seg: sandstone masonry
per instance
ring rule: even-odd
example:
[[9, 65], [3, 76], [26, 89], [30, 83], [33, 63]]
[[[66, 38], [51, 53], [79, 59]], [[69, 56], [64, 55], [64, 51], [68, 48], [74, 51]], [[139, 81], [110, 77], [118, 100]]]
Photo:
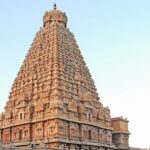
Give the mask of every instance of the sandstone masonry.
[[22, 65], [13, 84], [4, 112], [0, 116], [0, 139], [5, 146], [11, 144], [18, 147], [38, 147], [42, 143], [51, 148], [61, 148], [67, 150], [115, 150], [113, 149], [125, 150], [129, 149], [128, 140], [129, 136], [128, 125], [128, 121], [122, 117], [116, 118], [111, 118], [109, 108], [102, 105], [92, 78], [73, 35], [67, 27], [67, 18], [66, 14], [58, 10], [57, 9], [55, 4], [53, 10], [46, 12], [43, 18], [43, 27], [37, 33]]

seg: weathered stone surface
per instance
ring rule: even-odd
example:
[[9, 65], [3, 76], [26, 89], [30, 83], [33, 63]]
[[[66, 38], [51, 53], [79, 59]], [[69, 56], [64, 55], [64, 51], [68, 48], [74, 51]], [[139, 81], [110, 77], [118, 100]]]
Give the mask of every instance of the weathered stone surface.
[[124, 119], [117, 118], [112, 120], [110, 114], [110, 110], [102, 105], [98, 95], [93, 81], [73, 35], [66, 27], [67, 25], [67, 16], [56, 8], [56, 5], [53, 10], [45, 13], [43, 27], [37, 33], [22, 65], [12, 86], [8, 102], [7, 102], [4, 113], [0, 115], [0, 140], [2, 140], [4, 144], [13, 144], [16, 146], [26, 146], [33, 145], [37, 146], [44, 142], [48, 147], [58, 148], [62, 148], [67, 150], [82, 149], [97, 150], [98, 148], [105, 149], [116, 149], [115, 145], [120, 147], [120, 149], [128, 149], [128, 134], [127, 121], [125, 121], [125, 125], [119, 125]]

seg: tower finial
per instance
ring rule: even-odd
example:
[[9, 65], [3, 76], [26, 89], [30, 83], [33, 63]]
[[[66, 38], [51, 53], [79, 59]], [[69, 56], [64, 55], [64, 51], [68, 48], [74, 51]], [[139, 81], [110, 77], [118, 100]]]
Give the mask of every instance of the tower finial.
[[57, 9], [56, 3], [54, 3], [53, 9], [57, 10], [55, 9]]

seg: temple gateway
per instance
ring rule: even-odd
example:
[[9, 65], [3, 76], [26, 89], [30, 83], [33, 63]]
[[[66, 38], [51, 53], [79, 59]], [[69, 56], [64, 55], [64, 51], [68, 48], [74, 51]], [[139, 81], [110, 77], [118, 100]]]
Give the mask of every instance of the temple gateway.
[[16, 147], [38, 147], [43, 144], [51, 148], [58, 148], [66, 150], [128, 150], [129, 146], [128, 141], [129, 137], [128, 124], [128, 120], [121, 117], [111, 118], [109, 108], [102, 105], [92, 78], [74, 37], [67, 27], [67, 18], [66, 14], [57, 9], [55, 4], [53, 10], [47, 11], [43, 18], [43, 25], [37, 33], [21, 67], [12, 86], [9, 97], [5, 107], [5, 111], [0, 116], [0, 141], [2, 141], [4, 145], [12, 145]]

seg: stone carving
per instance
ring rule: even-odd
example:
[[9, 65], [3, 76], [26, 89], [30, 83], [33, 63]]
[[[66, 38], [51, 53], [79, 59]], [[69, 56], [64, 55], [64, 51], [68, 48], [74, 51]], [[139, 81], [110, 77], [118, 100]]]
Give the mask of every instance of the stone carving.
[[13, 144], [17, 146], [22, 146], [27, 147], [31, 145], [40, 146], [41, 143], [45, 143], [49, 147], [55, 148], [62, 147], [67, 150], [80, 149], [82, 147], [86, 149], [109, 149], [114, 150], [115, 146], [112, 139], [125, 141], [121, 144], [127, 145], [128, 139], [128, 130], [124, 133], [120, 133], [126, 136], [123, 137], [114, 132], [115, 125], [110, 116], [110, 110], [102, 105], [99, 99], [94, 82], [84, 61], [79, 48], [73, 35], [67, 28], [67, 18], [66, 14], [60, 11], [54, 5], [54, 9], [45, 13], [43, 20], [43, 26], [37, 33], [22, 65], [12, 86], [10, 93], [8, 102], [6, 104], [4, 113], [0, 115], [0, 140], [2, 140], [5, 145]]
[[63, 104], [62, 100], [56, 99], [50, 102], [50, 107], [51, 109], [56, 108], [64, 109], [63, 108]]
[[78, 112], [79, 114], [83, 114], [85, 111], [85, 109], [83, 105], [81, 103], [78, 108]]
[[99, 110], [98, 113], [98, 117], [97, 115], [98, 119], [99, 119], [103, 120], [104, 118], [104, 114], [103, 110]]
[[4, 120], [3, 119], [3, 113], [0, 113], [0, 121]]
[[77, 105], [75, 101], [73, 99], [70, 103], [69, 101], [68, 108], [69, 111], [77, 112]]
[[44, 107], [43, 102], [40, 102], [35, 105], [35, 110], [36, 112], [41, 111], [45, 110], [44, 109]]
[[87, 101], [91, 103], [92, 101], [92, 94], [88, 91], [84, 93], [83, 96], [83, 101]]
[[12, 112], [10, 111], [6, 111], [5, 114], [5, 118], [7, 119], [11, 119], [12, 117]]

